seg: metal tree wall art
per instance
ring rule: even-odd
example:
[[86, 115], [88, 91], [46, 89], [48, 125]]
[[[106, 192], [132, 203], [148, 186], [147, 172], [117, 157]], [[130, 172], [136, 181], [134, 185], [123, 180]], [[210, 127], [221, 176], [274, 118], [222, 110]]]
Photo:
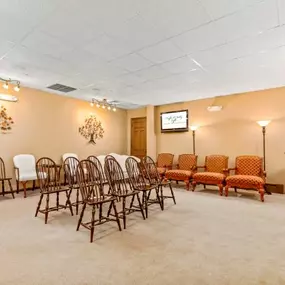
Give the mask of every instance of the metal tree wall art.
[[79, 128], [79, 133], [84, 137], [89, 140], [89, 143], [96, 144], [96, 140], [103, 138], [104, 130], [100, 121], [98, 121], [94, 115], [90, 115], [90, 117], [86, 118], [83, 126]]
[[3, 106], [1, 106], [0, 109], [0, 130], [5, 133], [6, 132], [10, 130], [11, 130], [11, 125], [14, 124], [13, 119], [7, 115], [7, 109]]

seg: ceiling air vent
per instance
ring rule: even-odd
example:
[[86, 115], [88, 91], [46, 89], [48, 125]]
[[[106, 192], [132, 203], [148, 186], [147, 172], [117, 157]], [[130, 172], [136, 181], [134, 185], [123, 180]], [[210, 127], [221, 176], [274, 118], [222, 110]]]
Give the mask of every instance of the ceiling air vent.
[[77, 89], [69, 86], [68, 86], [60, 84], [53, 84], [53, 85], [46, 87], [49, 89], [56, 90], [54, 91], [59, 91], [65, 93], [72, 92], [70, 91], [74, 91]]

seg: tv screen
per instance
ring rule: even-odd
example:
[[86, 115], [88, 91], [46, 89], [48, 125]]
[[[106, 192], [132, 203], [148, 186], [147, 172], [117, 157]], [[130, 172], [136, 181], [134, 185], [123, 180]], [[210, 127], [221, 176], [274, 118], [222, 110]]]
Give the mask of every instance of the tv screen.
[[161, 113], [161, 132], [184, 132], [188, 131], [188, 110], [180, 110], [182, 111], [177, 111]]

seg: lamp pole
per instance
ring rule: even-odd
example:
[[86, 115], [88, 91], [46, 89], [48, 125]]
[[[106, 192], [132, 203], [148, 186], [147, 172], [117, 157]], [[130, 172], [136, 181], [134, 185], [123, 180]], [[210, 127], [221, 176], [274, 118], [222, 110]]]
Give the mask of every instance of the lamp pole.
[[[265, 140], [266, 130], [266, 126], [270, 123], [269, 119], [268, 121], [258, 121], [257, 123], [262, 127], [263, 143], [263, 170], [266, 171], [266, 144]], [[266, 193], [270, 195], [271, 194], [273, 194], [269, 191], [268, 191], [266, 186], [266, 184], [264, 188]]]
[[193, 150], [193, 154], [196, 154], [195, 139], [196, 130], [198, 129], [198, 126], [190, 126], [191, 131], [192, 129], [192, 134], [193, 144], [192, 142]]

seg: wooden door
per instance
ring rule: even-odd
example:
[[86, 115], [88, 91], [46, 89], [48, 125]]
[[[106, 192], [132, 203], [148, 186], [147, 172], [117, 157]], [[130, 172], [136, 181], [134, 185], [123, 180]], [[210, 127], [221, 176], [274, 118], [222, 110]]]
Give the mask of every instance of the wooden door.
[[145, 156], [146, 156], [147, 151], [146, 138], [146, 117], [141, 117], [143, 118], [132, 118], [131, 121], [131, 155], [141, 158]]

